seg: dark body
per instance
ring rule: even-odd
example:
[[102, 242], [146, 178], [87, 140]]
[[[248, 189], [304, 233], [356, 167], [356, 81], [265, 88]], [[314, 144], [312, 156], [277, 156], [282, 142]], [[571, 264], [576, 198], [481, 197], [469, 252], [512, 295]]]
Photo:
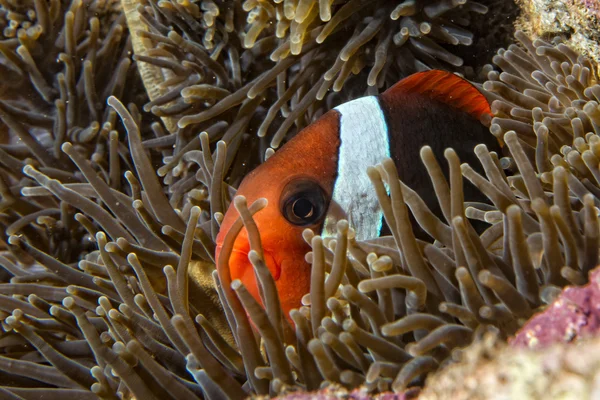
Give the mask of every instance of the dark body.
[[[467, 163], [478, 172], [483, 173], [483, 169], [474, 151], [475, 146], [482, 143], [486, 145], [490, 151], [494, 151], [501, 155], [501, 148], [497, 140], [483, 124], [468, 113], [457, 109], [445, 103], [418, 93], [395, 93], [394, 96], [380, 96], [380, 104], [387, 120], [390, 145], [390, 153], [395, 163], [401, 180], [408, 186], [417, 192], [431, 210], [444, 221], [440, 206], [438, 202], [428, 173], [420, 158], [420, 149], [426, 145], [430, 146], [447, 179], [449, 179], [448, 165], [443, 152], [448, 148], [454, 148], [462, 163]], [[489, 203], [489, 199], [467, 180], [463, 179], [465, 201]], [[488, 225], [479, 221], [471, 221], [478, 232], [482, 230]], [[413, 223], [417, 237], [427, 236], [417, 224]], [[381, 234], [389, 234], [389, 230], [385, 224]]]

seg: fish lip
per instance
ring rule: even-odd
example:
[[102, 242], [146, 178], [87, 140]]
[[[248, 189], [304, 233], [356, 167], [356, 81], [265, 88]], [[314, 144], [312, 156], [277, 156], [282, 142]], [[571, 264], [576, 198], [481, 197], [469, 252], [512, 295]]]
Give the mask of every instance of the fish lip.
[[[280, 263], [276, 261], [275, 257], [269, 252], [263, 249], [263, 260], [274, 280], [274, 281], [278, 281], [281, 275], [281, 267]], [[233, 248], [231, 254], [236, 253], [244, 255], [248, 261], [251, 267], [253, 266], [248, 258], [249, 251], [242, 250]], [[267, 258], [271, 260], [274, 267], [274, 274], [272, 273], [267, 262]]]

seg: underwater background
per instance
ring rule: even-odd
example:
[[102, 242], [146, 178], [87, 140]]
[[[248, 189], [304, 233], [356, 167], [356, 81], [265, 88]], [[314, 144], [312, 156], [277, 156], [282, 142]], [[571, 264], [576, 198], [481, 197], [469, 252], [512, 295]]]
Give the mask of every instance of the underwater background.
[[[451, 399], [472, 398], [598, 398], [600, 394], [600, 280], [596, 268], [600, 251], [600, 88], [598, 81], [600, 3], [595, 0], [200, 0], [0, 0], [0, 398], [212, 399], [278, 396], [294, 399], [319, 398]], [[311, 288], [289, 322], [282, 314], [274, 282], [257, 246], [251, 260], [259, 278], [265, 309], [240, 285], [215, 270], [215, 240], [224, 214], [232, 203], [240, 214], [227, 244], [241, 228], [256, 232], [252, 217], [265, 203], [248, 204], [234, 193], [243, 177], [306, 126], [337, 105], [362, 96], [379, 94], [409, 74], [430, 69], [450, 70], [474, 82], [491, 103], [490, 133], [504, 145], [501, 155], [481, 144], [473, 149], [481, 165], [463, 164], [451, 148], [438, 160], [427, 147], [419, 154], [435, 188], [443, 218], [437, 218], [413, 190], [399, 181], [395, 166], [382, 162], [369, 173], [392, 235], [361, 242], [346, 222], [339, 222], [333, 240], [306, 231], [303, 238], [310, 244]], [[489, 200], [488, 204], [464, 202], [463, 176]], [[410, 217], [431, 237], [414, 237]], [[472, 228], [473, 221], [487, 223], [480, 233]], [[449, 178], [443, 176], [440, 165], [449, 165]]]

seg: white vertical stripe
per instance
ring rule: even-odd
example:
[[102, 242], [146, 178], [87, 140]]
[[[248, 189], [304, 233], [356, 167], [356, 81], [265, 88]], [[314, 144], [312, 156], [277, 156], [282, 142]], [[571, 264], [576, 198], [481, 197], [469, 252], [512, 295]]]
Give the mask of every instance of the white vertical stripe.
[[[338, 176], [335, 183], [332, 200], [324, 225], [322, 235], [327, 236], [334, 236], [336, 231], [335, 224], [339, 218], [347, 218], [351, 226], [356, 229], [358, 241], [378, 237], [382, 226], [382, 213], [374, 189], [366, 172], [367, 168], [381, 162], [386, 157], [390, 157], [389, 142], [387, 124], [377, 98], [373, 95], [345, 103], [335, 108], [340, 114], [340, 136], [341, 144], [339, 149]], [[343, 210], [345, 216], [339, 214]]]

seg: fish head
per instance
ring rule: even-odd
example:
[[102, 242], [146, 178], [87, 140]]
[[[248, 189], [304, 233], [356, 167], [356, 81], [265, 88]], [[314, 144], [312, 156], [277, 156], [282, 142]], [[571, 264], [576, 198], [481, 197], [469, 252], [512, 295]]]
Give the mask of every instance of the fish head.
[[[311, 266], [304, 258], [310, 247], [301, 235], [306, 228], [320, 234], [331, 198], [337, 160], [337, 122], [339, 118], [335, 112], [329, 112], [303, 130], [272, 156], [244, 178], [236, 193], [245, 197], [249, 205], [261, 198], [268, 200], [266, 207], [254, 214], [253, 218], [258, 228], [266, 265], [274, 278], [283, 311], [287, 317], [291, 309], [300, 307], [302, 297], [309, 291]], [[247, 230], [243, 228], [236, 237], [227, 263], [219, 259], [226, 256], [222, 251], [225, 238], [239, 215], [232, 203], [224, 216], [217, 239], [216, 260], [221, 273], [228, 272], [232, 281], [239, 279], [256, 300], [261, 302], [253, 266], [249, 260], [250, 243]]]

